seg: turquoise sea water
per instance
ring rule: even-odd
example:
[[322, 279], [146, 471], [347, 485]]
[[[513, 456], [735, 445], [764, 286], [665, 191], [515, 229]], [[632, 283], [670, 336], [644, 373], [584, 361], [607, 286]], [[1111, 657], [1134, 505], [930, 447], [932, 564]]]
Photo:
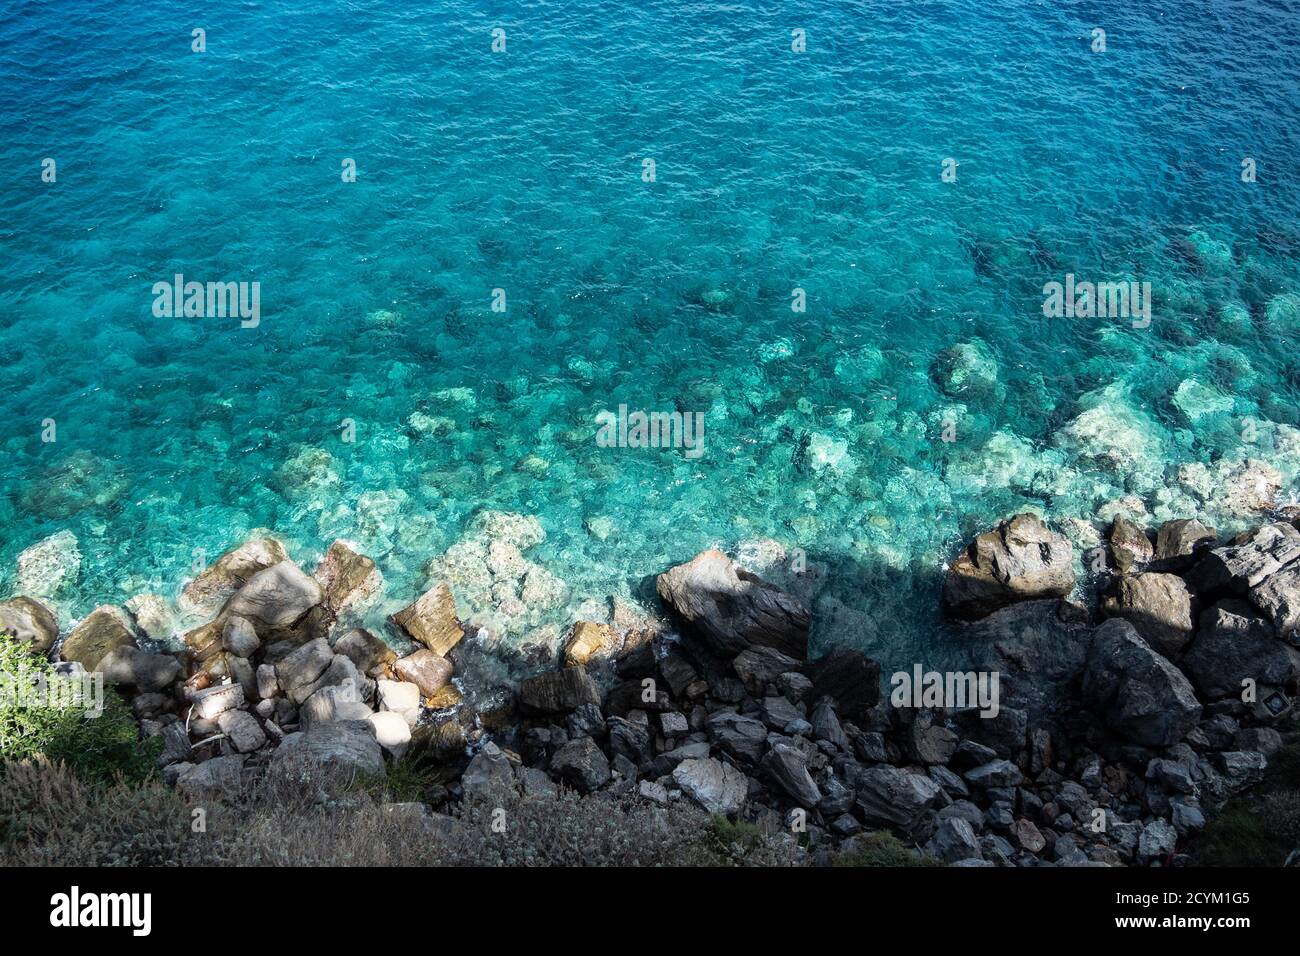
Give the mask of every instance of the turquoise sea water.
[[[709, 545], [767, 536], [808, 553], [823, 614], [845, 625], [817, 639], [851, 641], [891, 660], [933, 640], [941, 565], [970, 533], [1019, 508], [1095, 524], [1123, 506], [1158, 520], [1201, 510], [1225, 528], [1250, 520], [1235, 486], [1246, 458], [1268, 461], [1287, 501], [1300, 468], [1300, 181], [1300, 3], [1281, 2], [818, 2], [796, 5], [625, 3], [42, 3], [15, 1], [0, 8], [0, 422], [0, 590], [17, 590], [16, 555], [49, 534], [71, 529], [83, 554], [78, 578], [57, 596], [65, 617], [151, 590], [174, 596], [199, 550], [211, 558], [258, 528], [275, 528], [307, 562], [340, 535], [378, 559], [388, 581], [384, 608], [408, 601], [478, 508], [536, 514], [547, 536], [527, 557], [568, 584], [525, 623], [566, 622], [584, 600], [644, 592], [645, 578]], [[1043, 284], [1066, 277], [1151, 282], [1153, 322], [1044, 317]], [[231, 318], [155, 318], [152, 285], [180, 273], [192, 280], [260, 282], [261, 324], [248, 330]], [[618, 408], [705, 413], [705, 453], [597, 446], [595, 414]], [[206, 53], [190, 50], [194, 27], [206, 30]], [[807, 52], [791, 51], [793, 29], [806, 30]], [[44, 158], [56, 160], [57, 181], [41, 182]], [[355, 159], [357, 182], [342, 181], [343, 159]], [[1257, 181], [1242, 182], [1242, 159], [1255, 161]], [[791, 311], [793, 289], [805, 290], [806, 312]]]

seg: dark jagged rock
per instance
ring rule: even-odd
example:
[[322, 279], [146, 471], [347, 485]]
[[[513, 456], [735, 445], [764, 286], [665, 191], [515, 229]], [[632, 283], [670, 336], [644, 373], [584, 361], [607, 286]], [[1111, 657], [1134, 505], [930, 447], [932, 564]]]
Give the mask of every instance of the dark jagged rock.
[[1199, 690], [1210, 699], [1239, 697], [1247, 680], [1263, 686], [1294, 687], [1300, 680], [1300, 651], [1277, 638], [1272, 623], [1259, 615], [1247, 601], [1228, 599], [1202, 612], [1199, 629], [1182, 662]]
[[517, 699], [520, 710], [526, 714], [547, 715], [566, 714], [584, 704], [601, 704], [599, 689], [584, 668], [575, 666], [543, 673], [526, 679], [519, 684]]
[[1049, 530], [1036, 515], [1025, 513], [1001, 522], [993, 529], [980, 535], [953, 561], [944, 584], [943, 607], [950, 616], [968, 620], [977, 619], [1015, 602], [1068, 595], [1076, 583], [1071, 545], [1065, 537]]
[[1183, 739], [1201, 717], [1201, 707], [1186, 677], [1170, 662], [1153, 651], [1126, 620], [1110, 619], [1100, 626], [1094, 635], [1082, 681], [1083, 700], [1094, 712], [1103, 717], [1111, 728], [1131, 740], [1147, 746], [1169, 746]]
[[738, 567], [719, 550], [704, 551], [690, 561], [659, 575], [656, 584], [660, 597], [682, 623], [683, 629], [701, 640], [715, 652], [725, 657], [734, 657], [751, 646], [773, 647], [797, 659], [806, 659], [810, 617], [807, 608], [794, 597]]
[[880, 664], [856, 649], [834, 648], [823, 656], [804, 665], [803, 672], [812, 682], [814, 697], [832, 697], [842, 714], [851, 716], [877, 706], [880, 700]]
[[1091, 640], [1091, 629], [1062, 613], [1063, 605], [1058, 599], [1026, 602], [1007, 607], [963, 628], [962, 637], [970, 645], [977, 670], [999, 674], [999, 695], [1002, 706], [1022, 709], [1036, 721], [1049, 716], [1073, 696], [1073, 688], [1082, 672]]
[[1122, 574], [1127, 574], [1144, 566], [1151, 561], [1154, 551], [1153, 547], [1144, 530], [1132, 521], [1122, 517], [1116, 517], [1113, 522], [1109, 537], [1110, 548], [1116, 569]]
[[1204, 551], [1213, 546], [1216, 539], [1216, 531], [1195, 519], [1175, 519], [1162, 524], [1158, 532], [1153, 561], [1156, 569], [1167, 571], [1179, 571], [1189, 569]]
[[767, 775], [779, 789], [797, 805], [806, 808], [815, 808], [822, 798], [821, 792], [807, 770], [807, 762], [802, 753], [795, 748], [781, 743], [776, 743], [763, 758], [761, 766]]

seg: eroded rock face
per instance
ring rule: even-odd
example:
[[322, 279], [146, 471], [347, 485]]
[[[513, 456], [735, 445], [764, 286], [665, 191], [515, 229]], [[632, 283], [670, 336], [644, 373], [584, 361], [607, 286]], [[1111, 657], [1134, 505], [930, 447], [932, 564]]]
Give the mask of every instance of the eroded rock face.
[[393, 615], [389, 621], [411, 638], [443, 657], [460, 641], [464, 634], [457, 616], [455, 601], [450, 588], [446, 583], [439, 583], [422, 595], [412, 604]]
[[1021, 601], [1069, 595], [1075, 584], [1072, 549], [1066, 537], [1049, 530], [1036, 515], [1022, 514], [1000, 523], [992, 530], [979, 535], [956, 559], [950, 567], [943, 591], [943, 605], [949, 615], [964, 619], [977, 619], [1009, 604]]
[[681, 621], [685, 630], [721, 656], [731, 658], [752, 646], [772, 647], [799, 660], [806, 659], [810, 616], [807, 608], [794, 597], [736, 566], [720, 551], [710, 549], [658, 576], [656, 584], [660, 597]]
[[1250, 590], [1248, 598], [1273, 624], [1277, 635], [1294, 646], [1300, 647], [1300, 559], [1287, 565]]
[[1127, 619], [1139, 634], [1152, 648], [1165, 657], [1176, 658], [1191, 639], [1195, 626], [1193, 593], [1180, 576], [1164, 573], [1144, 573], [1121, 578], [1116, 587], [1116, 593], [1103, 598], [1102, 609], [1107, 616]]
[[74, 628], [63, 643], [60, 653], [64, 660], [79, 662], [88, 671], [94, 672], [103, 658], [110, 652], [120, 647], [135, 647], [136, 638], [129, 618], [123, 609], [110, 605], [104, 605], [97, 608]]
[[1184, 738], [1198, 722], [1202, 711], [1188, 680], [1174, 665], [1151, 649], [1128, 622], [1120, 619], [1109, 619], [1095, 631], [1082, 681], [1083, 702], [1105, 720], [1111, 728], [1134, 742], [1148, 746], [1171, 746]]
[[1182, 662], [1198, 689], [1210, 699], [1237, 697], [1242, 693], [1244, 681], [1251, 680], [1258, 686], [1295, 687], [1300, 681], [1300, 651], [1276, 637], [1274, 625], [1245, 601], [1229, 598], [1202, 613], [1199, 629]]
[[0, 603], [0, 630], [12, 634], [20, 640], [29, 643], [35, 652], [45, 654], [52, 648], [59, 635], [58, 622], [51, 610], [39, 601], [28, 596], [19, 596]]

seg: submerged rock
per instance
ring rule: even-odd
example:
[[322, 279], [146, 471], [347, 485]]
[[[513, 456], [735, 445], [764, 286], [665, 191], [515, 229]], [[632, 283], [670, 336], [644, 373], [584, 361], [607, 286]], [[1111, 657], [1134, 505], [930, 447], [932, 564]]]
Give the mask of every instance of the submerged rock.
[[63, 530], [22, 551], [17, 558], [18, 574], [18, 586], [21, 591], [40, 597], [49, 597], [76, 583], [79, 575], [82, 557], [77, 537], [70, 530]]
[[1049, 530], [1036, 515], [1025, 513], [1001, 522], [992, 530], [979, 535], [955, 560], [949, 569], [943, 591], [943, 604], [947, 613], [957, 618], [976, 619], [1012, 603], [1040, 598], [1067, 596], [1074, 587], [1073, 550], [1065, 537]]

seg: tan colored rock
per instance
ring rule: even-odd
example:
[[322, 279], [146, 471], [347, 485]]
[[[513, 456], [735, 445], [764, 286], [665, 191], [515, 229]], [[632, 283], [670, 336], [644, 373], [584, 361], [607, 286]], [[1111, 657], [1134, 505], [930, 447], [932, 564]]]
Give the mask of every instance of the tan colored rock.
[[1038, 516], [1025, 512], [999, 523], [995, 528], [980, 535], [952, 561], [944, 586], [942, 598], [945, 611], [953, 617], [976, 620], [1014, 602], [1065, 596], [1073, 589], [1075, 581], [1071, 545], [1065, 537], [1048, 529]]
[[587, 621], [579, 621], [574, 624], [572, 632], [565, 648], [565, 660], [567, 665], [586, 665], [593, 661], [607, 660], [616, 656], [622, 644], [622, 639], [618, 632], [608, 625]]
[[48, 653], [57, 639], [59, 631], [57, 620], [51, 610], [39, 601], [26, 596], [19, 596], [0, 603], [0, 631], [12, 634], [20, 640], [31, 644], [34, 651], [43, 654]]
[[72, 630], [63, 643], [60, 654], [63, 660], [79, 662], [89, 671], [95, 671], [100, 661], [111, 651], [120, 647], [136, 647], [136, 639], [130, 619], [123, 609], [111, 605], [104, 605], [97, 608]]
[[314, 576], [324, 590], [324, 604], [336, 616], [350, 606], [364, 603], [379, 590], [383, 582], [382, 576], [372, 559], [359, 553], [348, 543], [340, 539], [332, 543], [314, 571]]
[[464, 633], [457, 616], [455, 601], [449, 586], [441, 582], [422, 595], [412, 604], [391, 616], [390, 623], [438, 655], [443, 656], [460, 641]]
[[417, 685], [424, 696], [429, 697], [433, 696], [450, 682], [454, 669], [451, 662], [426, 647], [398, 660], [393, 667], [394, 674], [402, 681], [406, 681]]

